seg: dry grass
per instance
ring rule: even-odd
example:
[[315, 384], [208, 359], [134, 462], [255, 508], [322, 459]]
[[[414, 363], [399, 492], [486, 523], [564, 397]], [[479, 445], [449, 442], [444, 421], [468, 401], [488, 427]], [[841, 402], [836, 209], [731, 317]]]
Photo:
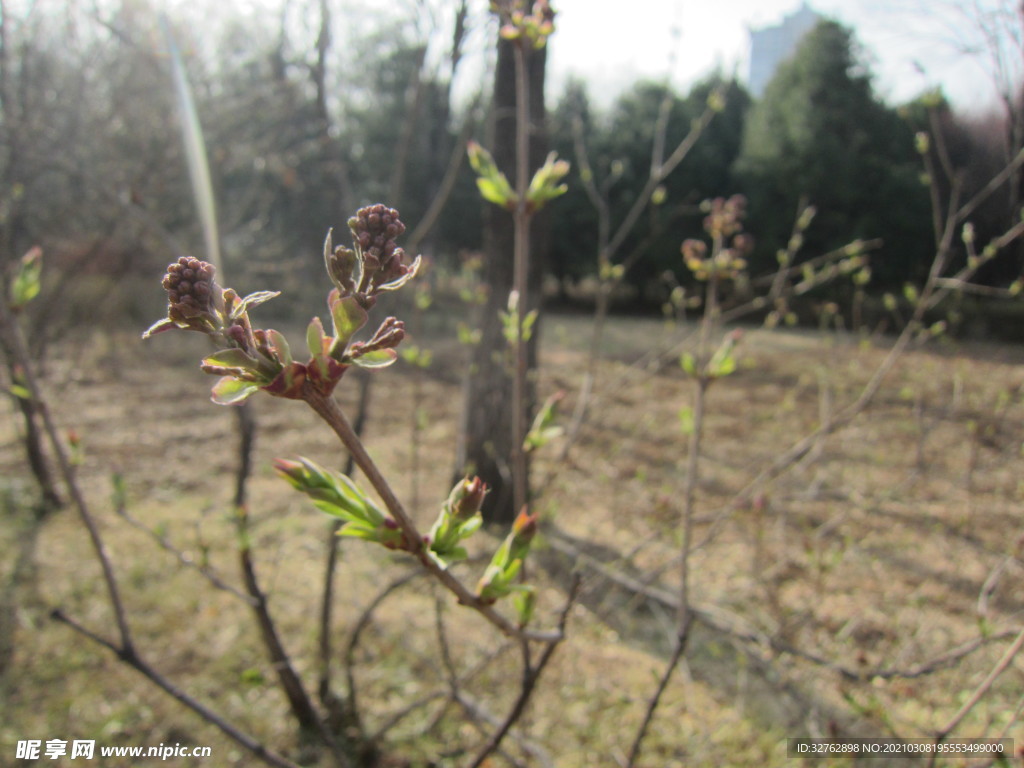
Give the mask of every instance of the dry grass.
[[[910, 669], [965, 641], [1020, 625], [1024, 616], [1021, 448], [1024, 441], [1021, 352], [1015, 348], [943, 345], [907, 354], [869, 411], [765, 492], [762, 502], [721, 513], [764, 463], [854, 397], [884, 353], [884, 345], [806, 333], [748, 333], [739, 373], [712, 386], [699, 496], [695, 594], [700, 605], [731, 614], [747, 632], [776, 639], [776, 650], [710, 631], [700, 634], [687, 670], [676, 678], [656, 719], [643, 766], [787, 765], [782, 738], [826, 726], [832, 714], [871, 732], [923, 737], [946, 721], [1007, 647], [995, 641], [947, 669], [917, 678], [847, 680], [834, 670], [778, 649], [782, 644], [851, 670]], [[298, 754], [286, 708], [245, 606], [178, 564], [110, 510], [109, 474], [116, 468], [127, 477], [132, 514], [164, 532], [196, 558], [205, 553], [228, 580], [238, 583], [231, 523], [227, 518], [234, 445], [232, 413], [205, 398], [212, 380], [194, 369], [203, 340], [166, 336], [144, 346], [132, 339], [81, 346], [50, 366], [48, 385], [60, 423], [81, 433], [87, 450], [80, 476], [110, 544], [142, 655], [189, 691], [278, 749]], [[49, 518], [35, 537], [34, 570], [17, 584], [13, 661], [1, 681], [0, 763], [10, 763], [18, 739], [94, 739], [104, 745], [190, 743], [214, 747], [213, 761], [166, 760], [166, 765], [252, 765], [240, 749], [99, 649], [46, 617], [56, 605], [97, 631], [112, 631], [96, 564], [72, 511]], [[592, 416], [564, 467], [538, 461], [538, 476], [554, 475], [540, 502], [549, 522], [576, 539], [600, 546], [606, 568], [621, 574], [646, 574], [654, 588], [673, 588], [685, 447], [678, 414], [692, 394], [679, 366], [635, 364], [673, 334], [656, 322], [621, 320], [612, 325]], [[665, 609], [617, 590], [590, 571], [585, 602], [572, 613], [569, 639], [546, 674], [521, 732], [560, 768], [616, 766], [627, 749], [663, 661], [658, 647], [672, 620]], [[326, 533], [324, 518], [270, 473], [270, 459], [300, 453], [335, 467], [343, 458], [330, 435], [298, 404], [261, 398], [252, 501], [258, 567], [297, 666], [312, 690], [317, 666], [315, 625]], [[360, 648], [357, 680], [371, 731], [407, 702], [444, 686], [445, 673], [438, 662], [434, 591], [419, 578], [382, 605]], [[447, 492], [458, 403], [458, 350], [437, 341], [438, 358], [421, 385], [428, 420], [423, 435], [418, 518], [427, 524]], [[366, 443], [407, 495], [414, 377], [398, 367], [376, 375]], [[455, 765], [479, 737], [472, 721], [453, 708], [439, 727], [423, 732], [439, 706], [435, 702], [412, 715], [389, 734], [389, 750], [420, 764]], [[376, 592], [407, 569], [406, 560], [346, 542], [338, 581], [337, 646]], [[584, 357], [586, 321], [554, 316], [546, 320], [541, 390], [567, 389], [570, 412]], [[24, 504], [30, 492], [11, 418], [0, 424], [0, 465], [7, 502], [0, 535], [5, 551], [16, 552], [31, 530]], [[1018, 660], [954, 735], [968, 737], [1008, 734], [1024, 744], [1024, 726], [1009, 723], [1024, 681], [1024, 661]], [[442, 597], [447, 634], [458, 669], [467, 671], [502, 644], [487, 625]], [[510, 649], [468, 683], [465, 691], [494, 717], [504, 713], [517, 686], [516, 653]], [[561, 604], [561, 582], [534, 569], [542, 590], [539, 624], [550, 623]], [[782, 703], [785, 685], [819, 709], [798, 719]], [[8, 586], [16, 558], [10, 557], [2, 573]]]

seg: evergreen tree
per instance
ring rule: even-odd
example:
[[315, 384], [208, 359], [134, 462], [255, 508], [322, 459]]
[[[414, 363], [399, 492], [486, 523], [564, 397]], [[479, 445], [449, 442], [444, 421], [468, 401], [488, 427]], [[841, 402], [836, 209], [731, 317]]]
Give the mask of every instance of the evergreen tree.
[[916, 277], [931, 253], [927, 192], [920, 182], [920, 167], [910, 127], [874, 96], [869, 71], [859, 62], [852, 31], [833, 21], [823, 21], [807, 35], [792, 58], [780, 66], [761, 101], [754, 106], [747, 121], [737, 170], [751, 203], [749, 228], [760, 245], [754, 257], [754, 267], [773, 268], [775, 251], [786, 243], [801, 199], [816, 207], [819, 215], [806, 236], [807, 253], [830, 249], [856, 238], [882, 237], [884, 250], [871, 261], [876, 286], [897, 283]]

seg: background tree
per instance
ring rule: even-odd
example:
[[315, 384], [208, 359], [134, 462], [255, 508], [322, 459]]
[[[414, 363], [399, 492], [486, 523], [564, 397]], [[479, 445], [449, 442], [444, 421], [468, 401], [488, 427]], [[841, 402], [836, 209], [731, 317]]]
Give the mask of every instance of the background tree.
[[871, 263], [877, 284], [888, 284], [918, 277], [929, 259], [928, 195], [921, 183], [911, 128], [873, 95], [870, 75], [859, 61], [852, 31], [833, 21], [823, 21], [807, 35], [792, 58], [781, 65], [761, 100], [752, 108], [744, 132], [742, 147], [736, 168], [750, 202], [749, 228], [760, 244], [753, 258], [755, 273], [772, 265], [775, 251], [787, 242], [800, 200], [804, 199], [817, 208], [818, 216], [805, 238], [810, 253], [824, 252], [854, 238], [884, 237], [884, 252]]
[[[678, 246], [680, 239], [700, 232], [700, 217], [696, 215], [700, 200], [735, 192], [732, 167], [739, 150], [745, 116], [751, 98], [737, 81], [728, 81], [716, 74], [694, 85], [686, 97], [680, 97], [663, 84], [644, 81], [621, 95], [606, 114], [592, 110], [584, 84], [570, 83], [551, 118], [552, 145], [562, 157], [573, 157], [578, 140], [583, 142], [597, 186], [608, 198], [610, 221], [622, 221], [649, 179], [651, 168], [651, 148], [661, 120], [665, 126], [663, 143], [668, 150], [678, 145], [705, 111], [712, 92], [726, 93], [724, 109], [715, 117], [714, 127], [706, 131], [687, 154], [684, 162], [663, 181], [656, 202], [630, 232], [621, 254], [631, 265], [626, 278], [641, 293], [665, 271], [679, 267]], [[594, 272], [594, 254], [597, 250], [598, 215], [581, 184], [575, 184], [559, 204], [558, 226], [552, 232], [550, 269], [559, 279], [581, 277]]]
[[[567, 192], [558, 202], [558, 226], [551, 228], [548, 257], [550, 273], [557, 279], [563, 300], [567, 297], [568, 284], [592, 273], [594, 268], [593, 256], [597, 248], [597, 219], [594, 209], [581, 185], [571, 183]], [[600, 114], [596, 114], [591, 105], [587, 86], [582, 80], [572, 79], [566, 84], [561, 97], [549, 117], [548, 123], [552, 149], [562, 158], [573, 158], [577, 131], [588, 141], [604, 140]]]
[[[484, 517], [491, 522], [510, 522], [519, 511], [514, 508], [511, 473], [513, 408], [511, 402], [513, 364], [505, 353], [509, 347], [501, 314], [507, 310], [513, 285], [513, 223], [508, 211], [491, 204], [484, 209], [484, 263], [481, 275], [489, 293], [482, 315], [480, 342], [476, 345], [465, 399], [464, 430], [457, 454], [456, 476], [461, 477], [470, 472], [481, 477], [491, 489], [483, 508]], [[491, 122], [487, 144], [493, 148], [493, 159], [509, 180], [516, 179], [515, 145], [517, 102], [513, 42], [499, 38]], [[545, 118], [545, 94], [546, 48], [526, 50], [526, 62], [529, 102], [526, 106], [529, 124], [529, 167], [534, 170], [542, 165], [549, 148]], [[545, 268], [549, 214], [546, 208], [531, 219], [529, 284], [528, 299], [518, 310], [522, 318], [540, 306], [542, 280]], [[526, 346], [527, 369], [536, 371], [539, 328], [535, 326]], [[534, 388], [531, 380], [524, 404], [527, 425], [534, 410]]]

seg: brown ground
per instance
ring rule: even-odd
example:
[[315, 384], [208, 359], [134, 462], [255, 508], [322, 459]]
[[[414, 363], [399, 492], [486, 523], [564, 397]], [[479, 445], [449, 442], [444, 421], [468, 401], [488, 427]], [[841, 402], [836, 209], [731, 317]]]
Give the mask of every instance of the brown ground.
[[[715, 631], [695, 638], [693, 658], [671, 686], [654, 726], [644, 765], [785, 765], [784, 738], [828, 727], [828, 719], [872, 733], [926, 737], [950, 719], [1004, 652], [1024, 621], [1023, 352], [1018, 348], [938, 343], [905, 356], [869, 410], [844, 431], [826, 439], [755, 502], [730, 513], [727, 506], [768, 461], [856, 396], [886, 351], [884, 342], [799, 332], [747, 333], [736, 374], [711, 386], [697, 503], [696, 549], [691, 558], [695, 602], [746, 640]], [[231, 584], [239, 584], [227, 511], [234, 463], [233, 412], [207, 401], [211, 378], [196, 370], [204, 340], [170, 333], [144, 345], [132, 338], [81, 345], [50, 363], [47, 387], [60, 423], [83, 436], [86, 456], [79, 473], [113, 555], [142, 655], [185, 688], [278, 749], [296, 755], [287, 711], [244, 605], [168, 555], [110, 510], [110, 472], [125, 474], [132, 515], [167, 536], [194, 559], [206, 556]], [[643, 354], [668, 348], [683, 335], [654, 321], [618, 320], [611, 327], [590, 418], [564, 463], [554, 464], [558, 441], [538, 459], [536, 479], [547, 482], [539, 504], [549, 525], [590, 549], [607, 573], [645, 581], [654, 595], [675, 594], [686, 446], [678, 412], [692, 402], [693, 388], [671, 356]], [[1, 684], [0, 764], [10, 763], [18, 739], [95, 739], [103, 745], [185, 743], [214, 746], [213, 761], [168, 760], [165, 765], [251, 765], [250, 756], [117, 662], [108, 652], [46, 618], [56, 605], [102, 634], [113, 632], [94, 558], [73, 510], [48, 519], [34, 540], [35, 573], [19, 574], [11, 662]], [[619, 766], [665, 659], [661, 652], [673, 621], [670, 608], [623, 591], [587, 570], [588, 599], [573, 612], [569, 634], [522, 725], [527, 740], [541, 749], [526, 764], [578, 767]], [[315, 622], [325, 540], [325, 518], [271, 473], [271, 458], [299, 454], [337, 466], [343, 458], [330, 433], [297, 403], [258, 398], [259, 433], [251, 504], [260, 574], [297, 666], [314, 688], [317, 664]], [[402, 365], [375, 374], [367, 444], [427, 527], [447, 490], [458, 404], [459, 349], [438, 337], [432, 368], [421, 377]], [[437, 654], [434, 592], [418, 579], [381, 607], [358, 652], [357, 680], [371, 730], [407, 703], [444, 685]], [[403, 559], [348, 541], [338, 577], [337, 646], [374, 594], [407, 568]], [[471, 749], [479, 736], [471, 721], [453, 707], [443, 725], [424, 733], [438, 705], [416, 711], [388, 735], [394, 754], [443, 756], [440, 765], [459, 765], [459, 746]], [[566, 389], [565, 418], [575, 405], [587, 340], [585, 320], [557, 316], [546, 319], [541, 390]], [[1009, 735], [1024, 745], [1020, 713], [1024, 659], [1018, 658], [953, 734], [962, 737]], [[0, 540], [13, 553], [32, 536], [24, 501], [31, 492], [11, 419], [0, 422], [0, 473], [6, 508]], [[489, 627], [441, 596], [455, 666], [464, 671], [501, 645]], [[513, 648], [466, 688], [494, 717], [507, 710], [518, 679]], [[996, 637], [968, 656], [919, 676], [875, 675], [879, 670], [913, 673], [961, 644]], [[542, 586], [538, 625], [549, 625], [563, 598], [560, 580], [530, 573]], [[812, 707], [797, 724], [781, 702], [773, 713], [771, 689], [789, 686]], [[417, 459], [410, 449], [416, 407], [426, 413]], [[17, 558], [9, 556], [3, 574], [9, 585]], [[351, 406], [355, 394], [343, 385], [339, 399]]]

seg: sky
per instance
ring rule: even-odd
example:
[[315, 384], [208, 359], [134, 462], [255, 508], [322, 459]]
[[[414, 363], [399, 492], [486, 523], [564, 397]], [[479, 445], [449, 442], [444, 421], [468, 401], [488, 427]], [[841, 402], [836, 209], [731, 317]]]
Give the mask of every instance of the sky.
[[[569, 75], [582, 77], [592, 82], [591, 97], [608, 104], [625, 86], [641, 77], [663, 79], [669, 71], [674, 85], [685, 92], [692, 83], [717, 67], [746, 79], [749, 50], [748, 28], [774, 25], [801, 6], [798, 0], [555, 0], [557, 31], [551, 42], [549, 70], [553, 94], [558, 94]], [[938, 84], [959, 108], [980, 113], [995, 100], [991, 79], [978, 58], [958, 53], [956, 41], [974, 30], [957, 12], [954, 0], [808, 0], [812, 9], [852, 27], [875, 77], [876, 92], [891, 104], [899, 104]], [[960, 5], [998, 5], [1009, 0], [960, 0]], [[946, 9], [946, 17], [939, 16], [938, 9]]]

